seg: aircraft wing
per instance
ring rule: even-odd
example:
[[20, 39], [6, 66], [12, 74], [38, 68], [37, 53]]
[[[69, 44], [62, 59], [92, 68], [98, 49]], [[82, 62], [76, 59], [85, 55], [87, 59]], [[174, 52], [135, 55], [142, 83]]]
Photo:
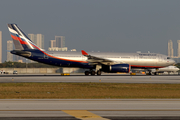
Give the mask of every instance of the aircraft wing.
[[110, 60], [98, 57], [90, 55], [83, 50], [81, 51], [82, 53], [82, 55], [86, 56], [88, 58], [87, 61], [93, 64], [107, 64], [105, 65], [117, 64], [117, 62], [115, 61]]

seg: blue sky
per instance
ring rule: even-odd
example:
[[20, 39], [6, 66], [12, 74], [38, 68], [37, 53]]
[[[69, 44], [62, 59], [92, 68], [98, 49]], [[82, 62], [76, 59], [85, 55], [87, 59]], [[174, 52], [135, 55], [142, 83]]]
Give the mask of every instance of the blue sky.
[[176, 55], [177, 47], [177, 42], [180, 38], [180, 1], [178, 0], [0, 0], [0, 31], [2, 31], [3, 37], [3, 56], [3, 61], [7, 60], [6, 59], [6, 41], [11, 39], [7, 27], [7, 23], [15, 23], [26, 33], [32, 33], [36, 34], [39, 33], [44, 34], [45, 38], [45, 47], [47, 50], [50, 40], [54, 39], [55, 35], [60, 36], [65, 36], [66, 42], [66, 46], [70, 49], [74, 48], [78, 50], [92, 51], [113, 52], [134, 52], [139, 51], [146, 52], [148, 51], [158, 53], [167, 54], [167, 43], [170, 38], [174, 44], [174, 52]]

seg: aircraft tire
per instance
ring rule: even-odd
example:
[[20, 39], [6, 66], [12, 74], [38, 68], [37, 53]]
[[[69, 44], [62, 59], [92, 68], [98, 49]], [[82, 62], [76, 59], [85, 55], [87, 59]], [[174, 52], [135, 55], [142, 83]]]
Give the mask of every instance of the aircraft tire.
[[97, 72], [97, 75], [101, 75], [101, 71], [99, 69]]
[[153, 72], [149, 71], [148, 75], [152, 75], [152, 73]]
[[91, 75], [95, 75], [95, 71], [91, 71]]
[[85, 75], [88, 76], [89, 75], [89, 71], [85, 71]]

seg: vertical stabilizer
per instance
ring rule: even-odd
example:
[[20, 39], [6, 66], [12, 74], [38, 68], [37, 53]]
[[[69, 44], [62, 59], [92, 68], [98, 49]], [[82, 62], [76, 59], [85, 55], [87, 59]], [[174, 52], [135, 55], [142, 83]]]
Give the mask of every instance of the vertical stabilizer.
[[22, 50], [37, 49], [41, 49], [37, 47], [26, 35], [16, 24], [8, 24], [8, 28], [11, 36], [13, 40], [14, 46], [15, 44], [15, 49], [18, 50]]

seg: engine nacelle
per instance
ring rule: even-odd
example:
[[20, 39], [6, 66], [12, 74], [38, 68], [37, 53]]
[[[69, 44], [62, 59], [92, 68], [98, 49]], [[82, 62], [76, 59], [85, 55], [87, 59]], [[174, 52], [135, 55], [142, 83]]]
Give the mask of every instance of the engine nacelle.
[[116, 73], [118, 72], [129, 73], [130, 69], [130, 65], [128, 64], [117, 64], [113, 65], [103, 65], [101, 70], [105, 72]]

